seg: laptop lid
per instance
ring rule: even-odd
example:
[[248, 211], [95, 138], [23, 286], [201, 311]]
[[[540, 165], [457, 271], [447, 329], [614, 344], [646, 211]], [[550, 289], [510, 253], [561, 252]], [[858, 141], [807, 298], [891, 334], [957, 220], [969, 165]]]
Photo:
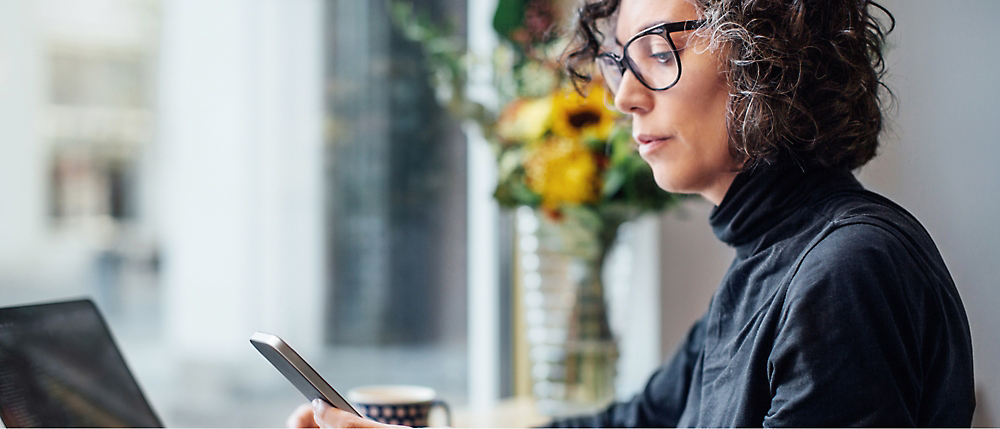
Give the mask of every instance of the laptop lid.
[[148, 403], [128, 368], [96, 306], [89, 300], [74, 301], [4, 308], [0, 308], [0, 416], [7, 427], [162, 427], [162, 424]]

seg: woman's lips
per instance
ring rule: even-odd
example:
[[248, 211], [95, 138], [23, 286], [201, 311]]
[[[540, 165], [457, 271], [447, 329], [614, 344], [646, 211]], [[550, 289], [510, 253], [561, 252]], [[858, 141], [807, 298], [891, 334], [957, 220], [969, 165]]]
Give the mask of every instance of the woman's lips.
[[667, 136], [657, 136], [643, 134], [633, 137], [638, 144], [638, 151], [640, 155], [644, 157], [649, 154], [663, 147], [668, 142], [671, 137]]

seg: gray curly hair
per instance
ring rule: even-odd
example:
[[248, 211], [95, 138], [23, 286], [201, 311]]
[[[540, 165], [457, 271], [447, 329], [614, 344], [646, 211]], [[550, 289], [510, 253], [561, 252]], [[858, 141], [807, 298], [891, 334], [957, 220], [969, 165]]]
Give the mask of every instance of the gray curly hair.
[[[710, 49], [721, 53], [730, 87], [727, 121], [732, 155], [748, 168], [760, 164], [770, 164], [786, 157], [804, 167], [819, 167], [855, 170], [870, 161], [877, 153], [879, 135], [883, 127], [883, 112], [892, 95], [883, 82], [885, 71], [883, 52], [886, 37], [896, 23], [888, 9], [870, 0], [691, 0], [705, 20], [705, 25], [696, 31], [710, 40]], [[610, 19], [616, 15], [621, 0], [588, 0], [578, 9], [575, 36], [564, 57], [567, 70], [579, 87], [591, 81], [591, 64], [602, 48]], [[875, 15], [881, 11], [891, 24], [887, 28]]]

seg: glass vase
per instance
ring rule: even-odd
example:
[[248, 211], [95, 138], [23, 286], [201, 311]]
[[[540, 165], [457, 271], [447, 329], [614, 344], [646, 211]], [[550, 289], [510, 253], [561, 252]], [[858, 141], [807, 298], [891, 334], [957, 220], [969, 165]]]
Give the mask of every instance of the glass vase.
[[614, 384], [619, 353], [616, 339], [610, 328], [603, 278], [604, 262], [623, 220], [611, 217], [600, 218], [595, 222], [580, 222], [576, 219], [549, 219], [548, 215], [530, 210], [522, 210], [517, 213], [524, 292], [524, 310], [526, 321], [532, 390], [539, 412], [553, 417], [597, 411], [615, 398]]

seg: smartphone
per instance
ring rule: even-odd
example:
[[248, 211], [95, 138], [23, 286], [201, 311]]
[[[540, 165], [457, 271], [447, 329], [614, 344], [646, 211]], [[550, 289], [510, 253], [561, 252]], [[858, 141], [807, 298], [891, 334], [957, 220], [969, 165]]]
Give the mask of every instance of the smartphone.
[[250, 339], [252, 345], [289, 381], [310, 401], [318, 398], [337, 408], [351, 413], [359, 417], [363, 417], [296, 352], [280, 338], [271, 334], [260, 332], [255, 332]]

